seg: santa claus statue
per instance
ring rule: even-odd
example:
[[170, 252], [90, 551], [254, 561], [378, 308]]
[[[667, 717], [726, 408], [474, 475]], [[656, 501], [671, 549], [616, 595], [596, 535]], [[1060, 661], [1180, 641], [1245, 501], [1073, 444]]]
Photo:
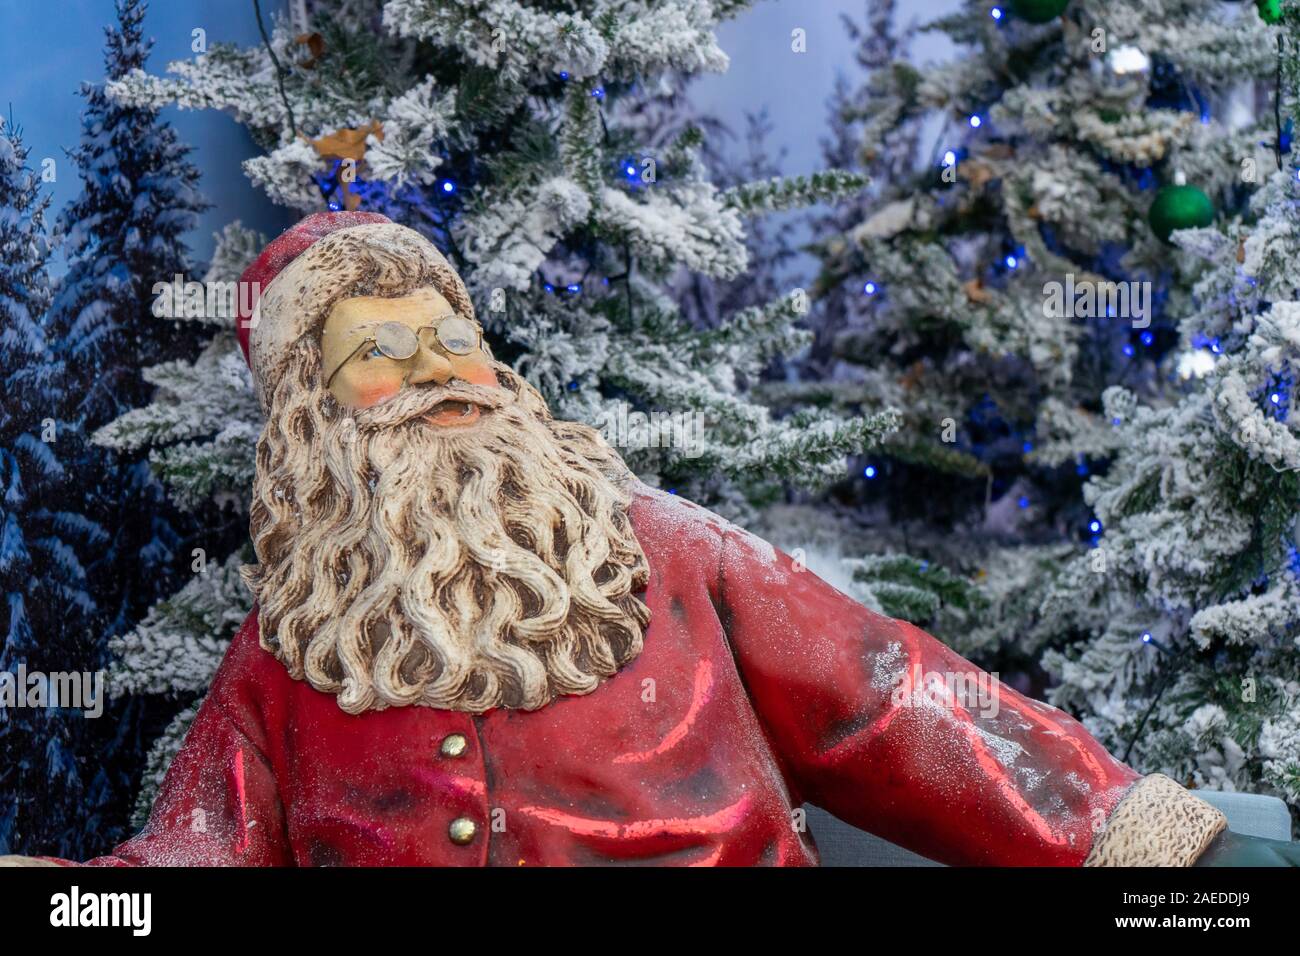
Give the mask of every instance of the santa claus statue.
[[233, 641], [140, 834], [94, 864], [546, 866], [631, 863], [698, 866], [811, 865], [819, 859], [799, 808], [806, 802], [923, 855], [949, 863], [1054, 865], [1187, 864], [1284, 853], [1280, 846], [1231, 836], [1219, 811], [1160, 774], [1143, 777], [1116, 760], [1071, 717], [999, 684], [915, 626], [870, 612], [768, 544], [694, 504], [640, 484], [592, 427], [553, 419], [539, 393], [492, 355], [462, 281], [428, 240], [375, 214], [315, 214], [271, 244], [242, 280], [261, 284], [260, 302], [239, 329], [266, 422], [258, 447], [250, 529], [258, 562], [244, 572], [257, 603]]

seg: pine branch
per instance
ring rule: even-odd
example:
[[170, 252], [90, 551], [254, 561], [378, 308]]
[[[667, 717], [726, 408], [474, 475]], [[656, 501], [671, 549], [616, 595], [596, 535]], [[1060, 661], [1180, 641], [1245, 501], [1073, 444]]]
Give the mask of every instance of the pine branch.
[[854, 196], [870, 185], [870, 178], [860, 174], [839, 170], [825, 170], [810, 175], [787, 178], [774, 177], [768, 180], [744, 184], [731, 188], [722, 194], [723, 203], [749, 216], [799, 208], [824, 203], [834, 203]]

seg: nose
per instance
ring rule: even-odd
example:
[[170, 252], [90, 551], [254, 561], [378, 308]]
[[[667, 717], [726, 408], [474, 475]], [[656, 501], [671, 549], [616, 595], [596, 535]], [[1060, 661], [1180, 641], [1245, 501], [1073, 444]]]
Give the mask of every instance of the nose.
[[442, 386], [453, 377], [452, 365], [446, 357], [430, 349], [422, 344], [416, 354], [412, 359], [413, 367], [406, 380], [408, 385], [416, 385], [432, 382]]

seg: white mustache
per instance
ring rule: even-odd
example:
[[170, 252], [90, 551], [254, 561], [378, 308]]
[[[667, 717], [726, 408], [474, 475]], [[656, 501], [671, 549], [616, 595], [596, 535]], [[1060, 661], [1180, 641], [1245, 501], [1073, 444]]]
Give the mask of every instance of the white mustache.
[[359, 428], [390, 428], [425, 416], [442, 402], [466, 403], [476, 405], [486, 410], [498, 409], [510, 404], [516, 399], [512, 392], [502, 387], [490, 387], [466, 383], [456, 383], [443, 386], [423, 386], [403, 390], [391, 399], [369, 408], [357, 410], [353, 416]]

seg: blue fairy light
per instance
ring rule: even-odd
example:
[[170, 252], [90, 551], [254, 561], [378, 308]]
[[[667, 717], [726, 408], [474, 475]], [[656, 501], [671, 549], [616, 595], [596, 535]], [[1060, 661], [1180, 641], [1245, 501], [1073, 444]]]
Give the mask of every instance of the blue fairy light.
[[1033, 451], [1033, 444], [1029, 441], [1025, 441], [1022, 446], [1023, 452], [1027, 454]]
[[978, 114], [972, 114], [968, 120], [969, 124], [972, 128], [977, 129], [981, 127], [983, 123], [982, 117]]
[[443, 192], [449, 194], [456, 192], [456, 185], [452, 180], [442, 180], [441, 187]]
[[865, 467], [863, 473], [867, 479], [872, 479], [876, 477], [877, 471], [875, 467], [870, 465]]
[[338, 211], [341, 209], [341, 205], [336, 201], [330, 201], [328, 205], [331, 211]]
[[1005, 263], [1008, 269], [1014, 270], [1018, 267], [1019, 261], [1015, 255], [1007, 255], [1005, 259]]
[[1144, 346], [1148, 346], [1152, 345], [1154, 338], [1153, 334], [1148, 331], [1143, 331], [1140, 336], [1140, 340]]
[[581, 292], [581, 285], [576, 283], [566, 286], [568, 292], [574, 294]]
[[957, 156], [954, 150], [949, 150], [945, 152], [943, 159], [943, 166], [950, 167], [955, 165], [957, 161]]
[[1285, 423], [1289, 417], [1294, 385], [1292, 377], [1288, 375], [1274, 375], [1266, 387], [1266, 393], [1271, 407], [1271, 415], [1277, 421]]
[[591, 96], [599, 100], [603, 100], [605, 93], [604, 89], [601, 87], [595, 87], [591, 92]]
[[1027, 509], [1030, 504], [1030, 499], [1026, 496], [1021, 495], [1018, 500], [1018, 506], [1022, 509]]
[[993, 7], [990, 12], [990, 16], [996, 21], [1002, 21], [1004, 14], [1000, 7]]
[[569, 75], [568, 71], [560, 71], [559, 76], [562, 81], [566, 81], [569, 79]]
[[1094, 518], [1089, 525], [1089, 529], [1092, 533], [1096, 534], [1100, 533], [1102, 529], [1102, 523]]
[[545, 283], [543, 287], [547, 293], [554, 293], [554, 286], [549, 283]]
[[863, 293], [867, 295], [875, 295], [878, 290], [878, 285], [870, 280], [863, 285]]
[[1151, 643], [1153, 639], [1152, 634], [1148, 631], [1142, 633], [1141, 639], [1143, 643]]
[[1122, 349], [1124, 355], [1129, 357], [1133, 356], [1135, 352], [1134, 347], [1130, 344], [1125, 344]]

